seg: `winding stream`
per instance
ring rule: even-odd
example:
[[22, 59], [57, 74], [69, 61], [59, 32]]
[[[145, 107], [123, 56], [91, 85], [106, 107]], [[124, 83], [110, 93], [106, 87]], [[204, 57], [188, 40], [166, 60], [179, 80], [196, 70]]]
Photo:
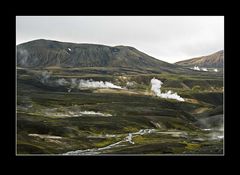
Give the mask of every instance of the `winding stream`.
[[82, 150], [71, 151], [63, 154], [64, 155], [93, 155], [100, 154], [102, 151], [114, 148], [115, 147], [126, 146], [122, 143], [127, 143], [127, 142], [131, 144], [136, 144], [132, 141], [132, 137], [133, 138], [139, 135], [143, 135], [152, 133], [157, 131], [154, 129], [142, 129], [137, 132], [131, 133], [130, 133], [120, 141], [117, 142], [104, 147], [99, 148], [95, 148]]
[[[104, 153], [104, 151], [114, 148], [128, 145], [124, 143], [132, 144], [135, 144], [133, 140], [133, 138], [139, 135], [144, 135], [154, 133], [167, 135], [171, 135], [171, 137], [177, 137], [188, 138], [188, 133], [184, 131], [161, 131], [154, 129], [142, 129], [137, 132], [129, 133], [121, 140], [119, 141], [104, 147], [87, 149], [81, 150], [70, 151], [63, 154], [61, 155], [95, 155]], [[210, 133], [211, 129], [203, 129], [204, 132], [206, 132], [206, 137], [202, 138], [197, 138], [199, 137], [193, 138], [192, 139], [192, 140], [196, 140], [203, 141], [207, 139], [213, 140], [218, 139], [216, 140], [222, 139], [224, 138], [223, 133], [223, 131], [219, 132], [221, 131], [215, 132], [217, 131], [211, 132]], [[114, 136], [114, 137], [117, 135], [110, 135], [111, 137]], [[121, 134], [120, 134], [121, 136], [123, 135]]]

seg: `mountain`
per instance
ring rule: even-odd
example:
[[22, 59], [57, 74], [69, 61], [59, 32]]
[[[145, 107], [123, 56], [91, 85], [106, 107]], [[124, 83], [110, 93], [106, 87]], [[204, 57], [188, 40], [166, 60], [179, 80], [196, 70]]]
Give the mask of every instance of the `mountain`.
[[80, 44], [61, 42], [49, 40], [40, 39], [17, 45], [17, 66], [25, 68], [34, 68], [57, 67], [68, 67], [72, 68], [79, 67], [117, 67], [140, 68], [144, 68], [167, 70], [169, 70], [180, 67], [177, 65], [171, 64], [154, 58], [132, 47], [126, 46], [118, 46], [112, 47], [103, 45], [89, 44]]
[[223, 66], [224, 51], [222, 50], [219, 51], [210, 55], [194, 58], [181, 61], [175, 63], [175, 64], [183, 66], [196, 66], [203, 67], [222, 68]]
[[[143, 154], [150, 155], [185, 154], [223, 154], [223, 131], [217, 128], [223, 128], [223, 95], [224, 86], [222, 73], [198, 71], [174, 64], [170, 64], [156, 59], [131, 47], [125, 46], [108, 47], [103, 45], [67, 43], [45, 40], [37, 40], [17, 45], [16, 94], [16, 125], [17, 129], [16, 142], [16, 154], [21, 155], [35, 154], [50, 155], [117, 155], [126, 154], [130, 155]], [[180, 96], [185, 101], [178, 101]], [[156, 97], [155, 90], [158, 94]]]

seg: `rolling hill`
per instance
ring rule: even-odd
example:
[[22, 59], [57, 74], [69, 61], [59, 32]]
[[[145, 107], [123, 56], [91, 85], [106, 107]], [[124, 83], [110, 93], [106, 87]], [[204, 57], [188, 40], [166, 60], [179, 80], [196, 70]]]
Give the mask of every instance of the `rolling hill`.
[[224, 51], [222, 50], [220, 51], [219, 51], [210, 55], [194, 58], [181, 61], [175, 63], [175, 64], [183, 66], [194, 66], [205, 67], [218, 68], [222, 68], [223, 66]]
[[[144, 154], [149, 155], [166, 154], [223, 154], [223, 127], [223, 74], [219, 72], [209, 71], [210, 72], [196, 71], [180, 65], [167, 63], [154, 58], [132, 47], [126, 46], [117, 46], [113, 47], [93, 44], [77, 44], [46, 40], [41, 39], [17, 45], [17, 63], [16, 76], [17, 84], [16, 88], [17, 92], [16, 109], [17, 134], [16, 151], [18, 155], [38, 154], [45, 155], [89, 155]], [[161, 93], [184, 97], [184, 101], [154, 95], [152, 81], [153, 77], [161, 81]]]
[[180, 69], [178, 65], [170, 64], [166, 62], [158, 60], [132, 47], [126, 46], [118, 46], [112, 47], [103, 45], [89, 44], [79, 44], [69, 43], [47, 40], [40, 39], [17, 45], [17, 66], [25, 68], [38, 68], [53, 67], [66, 68], [89, 67], [121, 67], [139, 69], [143, 69], [147, 68], [165, 71], [164, 70], [168, 71], [179, 68]]

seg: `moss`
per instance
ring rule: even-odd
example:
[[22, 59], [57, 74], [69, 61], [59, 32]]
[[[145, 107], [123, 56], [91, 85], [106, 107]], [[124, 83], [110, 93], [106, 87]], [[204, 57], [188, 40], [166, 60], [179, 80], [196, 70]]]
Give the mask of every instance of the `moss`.
[[44, 147], [33, 145], [34, 144], [25, 143], [21, 143], [21, 142], [17, 144], [17, 154], [48, 154], [50, 153], [43, 148]]
[[99, 148], [107, 146], [112, 144], [118, 141], [119, 140], [121, 139], [106, 139], [102, 141], [94, 144], [95, 146]]
[[192, 90], [195, 92], [197, 92], [201, 90], [201, 87], [198, 85], [196, 85], [192, 87]]
[[190, 142], [182, 141], [184, 142], [180, 142], [186, 145], [185, 148], [189, 150], [195, 150], [200, 148], [202, 146], [200, 144], [192, 143], [188, 143]]
[[139, 135], [137, 137], [136, 135], [133, 139], [133, 142], [139, 144], [145, 142], [146, 140], [143, 136]]
[[124, 126], [123, 131], [128, 132], [137, 132], [138, 130], [139, 129], [129, 126], [126, 127], [125, 128]]
[[[142, 129], [153, 128], [152, 121], [162, 124], [166, 130], [175, 129], [188, 132], [188, 136], [195, 139], [201, 133], [190, 133], [196, 130], [191, 119], [197, 116], [191, 113], [198, 108], [203, 107], [209, 108], [208, 115], [222, 114], [222, 93], [206, 93], [201, 90], [198, 93], [191, 89], [184, 89], [178, 85], [185, 82], [190, 87], [199, 86], [205, 90], [212, 86], [216, 87], [221, 86], [221, 78], [199, 75], [163, 74], [148, 74], [145, 70], [141, 71], [130, 70], [123, 68], [118, 72], [118, 68], [83, 68], [55, 70], [53, 76], [56, 76], [68, 78], [75, 77], [87, 79], [91, 78], [97, 81], [101, 80], [115, 82], [117, 77], [112, 76], [111, 72], [115, 72], [119, 75], [125, 73], [129, 81], [134, 81], [137, 83], [133, 90], [140, 94], [134, 94], [130, 95], [113, 93], [92, 93], [92, 91], [85, 91], [75, 90], [70, 93], [66, 93], [66, 89], [51, 89], [38, 85], [32, 76], [19, 77], [23, 81], [18, 81], [17, 104], [24, 107], [30, 103], [34, 106], [30, 108], [19, 108], [17, 112], [17, 124], [19, 151], [28, 153], [37, 152], [61, 153], [79, 149], [86, 149], [98, 147], [104, 147], [116, 142], [122, 138], [92, 139], [88, 138], [89, 135], [104, 134], [121, 134], [124, 138], [127, 133], [136, 132]], [[134, 136], [133, 140], [136, 144], [133, 145], [129, 144], [125, 147], [127, 153], [181, 153], [185, 151], [192, 152], [202, 149], [203, 145], [192, 143], [188, 143], [185, 138], [177, 138], [169, 135], [157, 134], [147, 134], [142, 136]], [[157, 78], [164, 82], [162, 91], [171, 90], [184, 97], [197, 100], [201, 103], [197, 104], [185, 102], [177, 102], [174, 100], [168, 100], [142, 94], [142, 92], [150, 92], [149, 82], [153, 77]], [[56, 108], [56, 112], [63, 112], [74, 109], [81, 111], [96, 111], [110, 113], [114, 117], [83, 117], [57, 118], [53, 116], [44, 116], [44, 110]], [[32, 138], [27, 135], [31, 133], [56, 135], [64, 137], [60, 144], [47, 142], [40, 139]], [[113, 154], [115, 149], [124, 149], [119, 147], [113, 149]], [[215, 105], [220, 107], [214, 109]], [[206, 145], [209, 151], [211, 148]], [[185, 142], [179, 143], [185, 140]]]

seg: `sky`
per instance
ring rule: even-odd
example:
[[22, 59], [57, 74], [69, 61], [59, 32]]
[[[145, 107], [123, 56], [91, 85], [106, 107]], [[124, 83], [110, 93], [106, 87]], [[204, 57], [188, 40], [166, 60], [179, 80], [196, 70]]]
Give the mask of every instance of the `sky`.
[[47, 39], [67, 42], [101, 44], [111, 46], [116, 46], [120, 45], [131, 46], [149, 55], [161, 60], [171, 63], [186, 59], [210, 54], [224, 49], [224, 16], [16, 16], [16, 44], [22, 43], [37, 39]]

